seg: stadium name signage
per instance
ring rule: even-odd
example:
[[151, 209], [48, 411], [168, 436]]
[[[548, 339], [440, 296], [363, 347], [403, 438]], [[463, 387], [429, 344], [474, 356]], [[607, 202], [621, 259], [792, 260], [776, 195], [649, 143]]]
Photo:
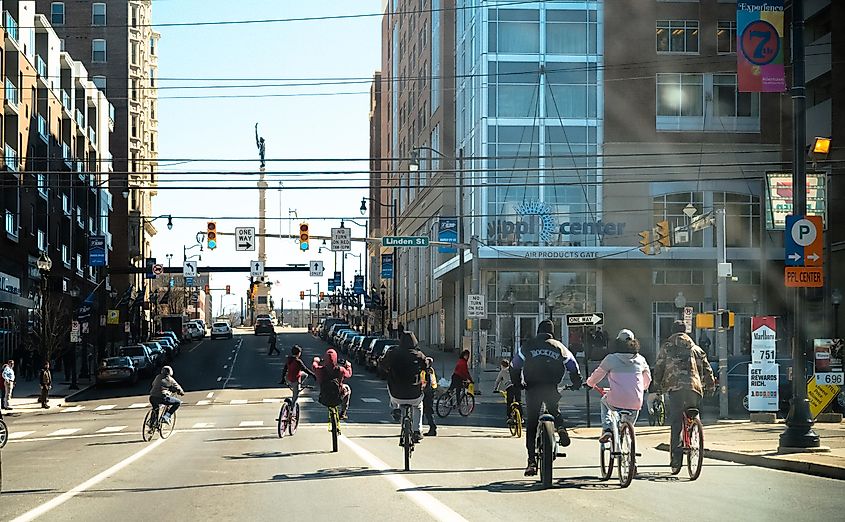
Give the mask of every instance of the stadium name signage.
[[[515, 235], [517, 240], [524, 235], [535, 235], [541, 232], [544, 227], [543, 221], [536, 216], [530, 216], [523, 220], [516, 221], [502, 220], [491, 220], [488, 224], [488, 238], [511, 236]], [[559, 225], [556, 232], [563, 235], [606, 236], [622, 236], [627, 223], [622, 222], [604, 223], [600, 220], [593, 222], [564, 222]]]

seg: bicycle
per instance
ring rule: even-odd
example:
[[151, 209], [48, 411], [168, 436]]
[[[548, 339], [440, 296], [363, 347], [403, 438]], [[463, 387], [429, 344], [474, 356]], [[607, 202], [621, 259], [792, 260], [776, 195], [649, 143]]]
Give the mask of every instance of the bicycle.
[[2, 418], [0, 418], [0, 449], [4, 448], [8, 441], [9, 437], [8, 427]]
[[[300, 407], [299, 403], [293, 404], [291, 397], [286, 397], [282, 402], [277, 420], [277, 433], [279, 438], [283, 438], [286, 432], [292, 437], [297, 430], [300, 417]], [[300, 385], [300, 393], [311, 386]], [[290, 387], [289, 383], [286, 387]]]
[[329, 430], [332, 434], [332, 452], [338, 452], [338, 437], [341, 435], [340, 424], [339, 406], [329, 406], [328, 408], [329, 424]]
[[[520, 412], [520, 403], [514, 400], [510, 403], [508, 411], [509, 412], [508, 417], [507, 424], [511, 434], [517, 438], [521, 438], [522, 430], [522, 416]], [[499, 392], [507, 402], [507, 391], [500, 390]]]
[[[553, 462], [558, 457], [566, 457], [565, 453], [558, 453], [558, 448], [557, 431], [554, 424], [554, 417], [547, 410], [548, 406], [544, 404], [541, 409], [537, 431], [535, 445], [540, 478], [543, 488], [547, 488], [551, 487], [553, 478]], [[562, 390], [572, 390], [573, 386], [564, 386]]]
[[[636, 442], [633, 422], [631, 420], [635, 413], [629, 410], [618, 410], [608, 409], [611, 422], [610, 441], [600, 444], [600, 463], [603, 480], [608, 480], [612, 477], [615, 462], [621, 487], [625, 488], [629, 486], [636, 472], [636, 457], [642, 456], [636, 452]], [[606, 390], [597, 388], [600, 394], [604, 397]]]
[[460, 415], [466, 417], [470, 415], [474, 410], [475, 406], [475, 398], [473, 394], [469, 393], [466, 386], [457, 392], [460, 397], [456, 397], [456, 389], [450, 387], [444, 394], [439, 396], [436, 402], [436, 412], [439, 417], [444, 418], [448, 416], [453, 409], [457, 409]]
[[158, 407], [152, 406], [147, 412], [142, 429], [142, 437], [145, 442], [150, 442], [157, 431], [162, 439], [167, 439], [172, 433], [175, 427], [176, 421], [176, 414], [171, 415], [170, 422], [166, 424], [161, 423], [162, 416], [167, 412], [168, 405], [161, 402]]
[[[699, 408], [690, 408], [684, 409], [683, 416], [683, 422], [681, 436], [681, 443], [683, 448], [683, 452], [687, 459], [687, 464], [689, 476], [691, 481], [696, 480], [700, 475], [701, 469], [703, 462], [703, 426], [699, 417]], [[672, 474], [679, 473], [683, 463], [676, 468], [672, 467]]]
[[402, 408], [401, 429], [400, 440], [404, 450], [404, 467], [405, 471], [410, 471], [410, 461], [414, 448], [412, 413], [412, 406], [408, 404], [404, 404], [400, 407]]
[[656, 394], [656, 397], [652, 400], [649, 415], [649, 426], [665, 426], [665, 404], [663, 394]]

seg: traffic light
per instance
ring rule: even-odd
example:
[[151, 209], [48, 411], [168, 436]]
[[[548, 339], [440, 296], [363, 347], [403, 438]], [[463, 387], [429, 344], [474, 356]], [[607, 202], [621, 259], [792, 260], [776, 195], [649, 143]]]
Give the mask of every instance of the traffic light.
[[210, 293], [210, 289], [208, 284], [204, 285], [204, 291], [207, 295], [208, 294]]
[[231, 290], [230, 285], [227, 284], [225, 288], [226, 293], [228, 296], [231, 292]]
[[726, 310], [718, 310], [719, 321], [719, 325], [720, 329], [726, 330], [734, 327], [735, 316], [734, 312]]
[[304, 291], [300, 291], [300, 299], [304, 301], [305, 293]]
[[319, 294], [319, 299], [322, 300], [324, 299], [325, 293], [326, 292], [321, 291]]
[[661, 247], [670, 247], [671, 243], [670, 228], [668, 220], [664, 220], [656, 223], [656, 239]]
[[300, 251], [307, 251], [309, 248], [309, 229], [308, 224], [304, 222], [300, 224]]
[[210, 220], [207, 224], [207, 247], [211, 250], [215, 249], [217, 245], [216, 240], [216, 222]]
[[638, 233], [640, 238], [639, 243], [640, 245], [639, 250], [647, 255], [652, 255], [652, 250], [651, 231], [642, 231]]

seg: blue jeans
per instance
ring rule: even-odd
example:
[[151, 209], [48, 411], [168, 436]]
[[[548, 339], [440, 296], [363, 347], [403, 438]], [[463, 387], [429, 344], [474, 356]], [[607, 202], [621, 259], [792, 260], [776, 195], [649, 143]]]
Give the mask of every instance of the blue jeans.
[[[616, 411], [618, 409], [608, 404], [606, 400], [606, 395], [600, 400], [601, 409], [602, 427], [604, 432], [611, 432], [611, 427], [610, 410]], [[632, 414], [629, 418], [629, 420], [634, 426], [639, 414], [639, 410], [634, 411], [630, 410]]]
[[160, 397], [162, 398], [154, 397], [150, 397], [150, 402], [153, 407], [158, 408], [161, 404], [168, 405], [167, 411], [166, 413], [172, 416], [178, 409], [182, 402], [181, 400], [175, 397], [171, 396]]

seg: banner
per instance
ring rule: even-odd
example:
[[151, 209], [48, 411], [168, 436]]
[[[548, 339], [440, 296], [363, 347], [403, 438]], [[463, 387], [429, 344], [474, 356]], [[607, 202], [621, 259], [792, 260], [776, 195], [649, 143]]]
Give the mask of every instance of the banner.
[[[457, 243], [458, 239], [458, 222], [457, 218], [445, 218], [441, 217], [439, 220], [438, 237], [438, 241], [449, 243]], [[457, 248], [446, 246], [438, 246], [438, 253], [449, 254], [457, 253]]]
[[774, 363], [767, 363], [757, 364], [753, 363], [749, 365], [749, 383], [748, 408], [750, 412], [765, 411], [778, 411], [778, 395], [779, 373], [779, 365]]
[[382, 254], [381, 259], [381, 279], [392, 279], [394, 272], [394, 267], [393, 254]]
[[354, 276], [353, 290], [356, 295], [364, 295], [364, 277], [365, 276], [361, 275]]
[[88, 265], [94, 267], [102, 267], [106, 266], [107, 260], [107, 255], [106, 240], [105, 236], [97, 235], [89, 236], [89, 248]]
[[784, 11], [783, 0], [739, 0], [737, 4], [737, 79], [739, 92], [784, 92], [786, 88], [783, 51], [784, 19]]
[[755, 316], [751, 318], [751, 360], [753, 364], [775, 363], [776, 358], [776, 318], [771, 316]]

